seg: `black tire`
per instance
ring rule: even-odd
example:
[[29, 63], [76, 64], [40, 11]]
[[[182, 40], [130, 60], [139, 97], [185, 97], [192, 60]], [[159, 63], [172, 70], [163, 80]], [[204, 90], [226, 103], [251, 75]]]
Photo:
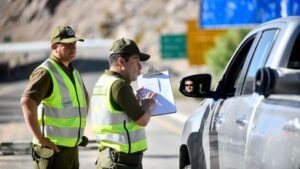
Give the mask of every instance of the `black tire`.
[[191, 169], [191, 165], [187, 165], [182, 169]]
[[190, 169], [191, 167], [190, 163], [188, 150], [186, 146], [187, 145], [182, 145], [180, 148], [179, 163], [179, 168], [182, 169]]

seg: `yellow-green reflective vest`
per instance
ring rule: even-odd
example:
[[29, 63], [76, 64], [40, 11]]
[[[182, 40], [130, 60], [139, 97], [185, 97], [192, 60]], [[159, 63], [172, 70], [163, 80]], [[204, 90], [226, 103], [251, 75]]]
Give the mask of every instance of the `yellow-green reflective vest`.
[[91, 101], [91, 115], [93, 126], [93, 130], [99, 143], [99, 148], [102, 149], [108, 147], [120, 152], [128, 153], [132, 153], [147, 150], [147, 144], [145, 132], [144, 127], [140, 126], [133, 121], [125, 112], [116, 110], [111, 103], [111, 87], [114, 82], [120, 78], [103, 74], [99, 79], [95, 85], [92, 96]]
[[[84, 128], [86, 124], [87, 111], [88, 111], [83, 82], [79, 73], [75, 68], [72, 73], [74, 78], [75, 84], [71, 80], [59, 65], [55, 61], [48, 59], [37, 68], [41, 67], [46, 69], [50, 75], [52, 80], [53, 85], [53, 89], [51, 95], [47, 98], [44, 99], [38, 107], [38, 121], [42, 132], [44, 136], [48, 138], [57, 145], [69, 147], [73, 147], [79, 144], [83, 135]], [[37, 143], [36, 140], [33, 140], [34, 143]]]

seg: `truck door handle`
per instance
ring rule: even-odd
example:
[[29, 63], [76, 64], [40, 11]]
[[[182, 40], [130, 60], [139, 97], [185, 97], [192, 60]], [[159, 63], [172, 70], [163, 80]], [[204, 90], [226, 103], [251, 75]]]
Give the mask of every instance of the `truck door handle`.
[[221, 116], [217, 115], [214, 119], [214, 122], [217, 124], [222, 124], [224, 120], [223, 116]]
[[242, 117], [236, 120], [236, 123], [241, 126], [244, 126], [249, 122], [247, 121], [245, 116]]
[[294, 118], [296, 119], [292, 119], [286, 122], [283, 127], [283, 130], [296, 133], [300, 133], [300, 123], [298, 118]]

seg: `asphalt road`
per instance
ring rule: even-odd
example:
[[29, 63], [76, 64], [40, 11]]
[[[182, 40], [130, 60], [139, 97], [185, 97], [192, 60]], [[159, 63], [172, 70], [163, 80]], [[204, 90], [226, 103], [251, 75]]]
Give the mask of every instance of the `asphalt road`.
[[[179, 167], [178, 155], [180, 143], [180, 135], [183, 128], [184, 122], [186, 119], [192, 112], [199, 102], [191, 98], [175, 99], [178, 112], [176, 114], [153, 117], [146, 129], [148, 141], [148, 150], [145, 152], [143, 161], [144, 169], [175, 169]], [[32, 137], [32, 135], [25, 125], [19, 103], [20, 97], [26, 85], [26, 80], [19, 81], [0, 84], [0, 143], [7, 142], [12, 143], [11, 147], [8, 147], [8, 153], [12, 148], [22, 150], [27, 147]], [[25, 169], [33, 168], [33, 163], [29, 154], [24, 155], [24, 151], [17, 151], [18, 155], [0, 155], [0, 169]], [[85, 148], [80, 150], [80, 162], [81, 168], [95, 168], [94, 164], [97, 157], [97, 150]], [[83, 78], [87, 88], [90, 92], [101, 72], [95, 73], [88, 72], [83, 74]], [[94, 136], [91, 130], [91, 123], [88, 121], [85, 133], [90, 139], [94, 139]], [[3, 144], [1, 148], [3, 150]]]

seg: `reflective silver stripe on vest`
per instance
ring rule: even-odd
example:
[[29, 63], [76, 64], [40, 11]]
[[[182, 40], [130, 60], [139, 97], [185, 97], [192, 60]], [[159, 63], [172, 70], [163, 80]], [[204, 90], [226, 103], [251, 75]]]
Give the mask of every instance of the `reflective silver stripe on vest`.
[[[81, 93], [82, 91], [82, 96], [85, 98], [86, 98], [86, 96], [84, 92], [84, 87], [83, 89], [84, 86], [83, 81], [79, 72], [75, 69], [74, 70], [74, 71], [76, 75], [77, 78], [78, 76], [77, 81], [78, 81], [80, 86], [82, 86], [82, 90]], [[86, 107], [86, 113], [88, 110], [86, 100], [87, 99], [84, 100], [84, 104]], [[79, 106], [80, 108], [80, 105]]]
[[124, 121], [125, 120], [128, 122], [134, 121], [127, 117], [129, 116], [122, 114], [114, 114], [104, 113], [104, 112], [102, 113], [92, 114], [92, 120], [93, 124], [100, 125], [109, 125], [122, 124]]
[[65, 104], [72, 106], [72, 104], [68, 104], [73, 102], [70, 99], [69, 93], [66, 85], [62, 77], [57, 70], [50, 62], [50, 59], [48, 62], [44, 62], [48, 68], [50, 68], [56, 79], [58, 83], [59, 84], [63, 84], [57, 87], [61, 88], [60, 89], [60, 93], [61, 91], [62, 97], [61, 95], [62, 102], [65, 106]]
[[[122, 133], [115, 133], [121, 131], [113, 131], [113, 125], [123, 125], [124, 121], [129, 122], [133, 121], [126, 113], [121, 111], [117, 114], [110, 111], [107, 107], [112, 105], [105, 105], [105, 102], [109, 102], [110, 97], [108, 92], [106, 95], [93, 94], [91, 101], [92, 117], [92, 121], [96, 130], [98, 126], [101, 131], [101, 126], [111, 126], [112, 128], [110, 133], [108, 132], [103, 133], [102, 134], [100, 130], [96, 135], [96, 139], [101, 141], [106, 141], [113, 142], [117, 144], [131, 144], [141, 140], [145, 140], [146, 138], [145, 129], [143, 128], [134, 131], [130, 131], [126, 132], [126, 128], [123, 129]], [[103, 74], [97, 82], [95, 86], [100, 88], [103, 87], [103, 91], [111, 92], [110, 86], [114, 81], [120, 79], [112, 76], [104, 75]], [[129, 139], [128, 137], [129, 134]], [[130, 143], [129, 141], [130, 138]]]
[[[78, 112], [79, 107], [73, 107], [70, 98], [66, 84], [65, 84], [63, 79], [59, 73], [56, 69], [50, 62], [51, 61], [46, 61], [42, 64], [46, 67], [47, 67], [51, 70], [54, 75], [56, 79], [58, 84], [63, 84], [62, 86], [58, 86], [60, 89], [62, 96], [62, 102], [65, 107], [62, 109], [53, 108], [43, 105], [41, 106], [44, 106], [44, 112], [46, 116], [58, 118], [67, 118], [78, 117], [78, 114], [77, 114], [73, 112]], [[82, 113], [81, 115], [84, 117], [88, 116], [87, 115], [87, 108], [80, 108], [80, 110]], [[83, 87], [81, 79], [78, 79], [78, 80]], [[39, 112], [39, 115], [41, 115], [41, 112]], [[79, 77], [77, 76], [78, 77], [73, 77], [75, 78]], [[69, 105], [67, 106], [65, 106], [65, 105]]]
[[[107, 133], [103, 134], [97, 134], [96, 137], [97, 140], [108, 140], [108, 141], [112, 140], [120, 144], [129, 144], [127, 137], [127, 133], [122, 133], [116, 134], [110, 133]], [[133, 143], [142, 140], [146, 138], [146, 136], [144, 128], [141, 128], [141, 129], [129, 133], [131, 141], [131, 143]]]
[[[50, 107], [44, 106], [44, 113], [46, 114], [43, 114], [50, 117], [59, 118], [69, 118], [78, 117], [78, 114], [77, 114], [73, 112], [78, 112], [78, 109], [80, 109], [81, 112], [86, 112], [86, 108], [79, 108], [70, 107], [68, 106], [63, 109], [52, 108]], [[87, 114], [86, 113], [82, 113], [81, 116], [84, 118], [86, 118]], [[41, 117], [41, 111], [37, 111], [39, 112], [39, 117]]]
[[[63, 78], [59, 73], [58, 71], [54, 66], [48, 58], [41, 66], [46, 68], [50, 70], [54, 76], [53, 78], [51, 75], [51, 79], [54, 78], [57, 80], [58, 85], [57, 87], [59, 88], [61, 95], [61, 102], [64, 106], [63, 109], [49, 107], [44, 104], [39, 105], [38, 112], [39, 117], [41, 117], [43, 112], [45, 117], [53, 117], [58, 119], [71, 118], [86, 118], [87, 114], [87, 108], [73, 107], [73, 104], [71, 98], [70, 98], [68, 89], [66, 84]], [[65, 138], [80, 138], [83, 134], [84, 128], [79, 127], [81, 126], [70, 128], [72, 127], [57, 127], [46, 124], [43, 125], [45, 126], [41, 126], [41, 130], [44, 131], [46, 136], [60, 137]], [[73, 77], [76, 78], [80, 84], [82, 89], [84, 89], [82, 83], [81, 79], [77, 75]], [[79, 111], [81, 111], [81, 117], [79, 115]], [[76, 69], [73, 70], [76, 71]], [[77, 84], [72, 84], [75, 85]]]
[[[47, 136], [64, 137], [73, 138], [78, 136], [78, 128], [64, 128], [52, 126], [45, 126], [45, 135]], [[80, 128], [80, 135], [84, 135], [83, 134], [84, 129], [82, 128]]]
[[[84, 86], [83, 81], [81, 77], [79, 72], [75, 69], [74, 70], [75, 75], [76, 73], [76, 77], [78, 77], [78, 81], [80, 85], [80, 86]], [[83, 95], [84, 97], [84, 93], [82, 93]]]
[[93, 102], [95, 100], [99, 100], [98, 105], [100, 106], [99, 108], [99, 112], [93, 112], [91, 116], [92, 116], [92, 120], [93, 124], [100, 125], [108, 125], [123, 124], [124, 120], [125, 120], [128, 122], [134, 121], [132, 119], [128, 117], [125, 113], [115, 114], [110, 113], [102, 103], [102, 101], [100, 101], [100, 97], [98, 96], [92, 96], [95, 98], [91, 101]]

